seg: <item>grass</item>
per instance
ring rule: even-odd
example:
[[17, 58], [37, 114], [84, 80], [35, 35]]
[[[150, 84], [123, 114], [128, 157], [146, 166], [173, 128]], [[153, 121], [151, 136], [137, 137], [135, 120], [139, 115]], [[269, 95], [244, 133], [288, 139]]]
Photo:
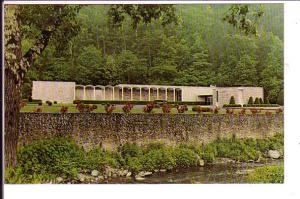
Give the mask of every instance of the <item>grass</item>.
[[[78, 113], [80, 112], [76, 109], [76, 105], [72, 104], [52, 104], [52, 106], [45, 104], [41, 105], [43, 106], [39, 106], [35, 104], [27, 104], [27, 105], [22, 108], [21, 107], [21, 112], [34, 112], [37, 108], [41, 108], [43, 113], [59, 113], [62, 106], [67, 106], [68, 108], [68, 112], [71, 113]], [[97, 105], [98, 107], [97, 109], [92, 112], [94, 113], [106, 113], [106, 112], [103, 105]], [[144, 113], [142, 108], [138, 107], [134, 107], [131, 111], [131, 113]], [[123, 113], [122, 106], [119, 106], [112, 112], [117, 113]], [[188, 111], [187, 111], [183, 114], [198, 114], [198, 113], [191, 110], [193, 106], [190, 106]], [[163, 113], [161, 108], [154, 108], [152, 112], [153, 113]], [[226, 114], [226, 109], [220, 109], [218, 114]], [[177, 112], [176, 108], [172, 108], [171, 110], [171, 114], [176, 114]], [[234, 114], [239, 114], [240, 110], [234, 110]], [[246, 110], [246, 114], [253, 114], [249, 111], [251, 110]], [[263, 111], [262, 112], [258, 114], [265, 114], [266, 110], [261, 110]], [[204, 112], [206, 113], [200, 113], [203, 114], [213, 114], [209, 112]], [[274, 114], [276, 112], [272, 111], [273, 115]]]
[[252, 172], [247, 175], [247, 181], [251, 183], [283, 183], [284, 181], [284, 166], [282, 162], [280, 165], [266, 166], [261, 167], [257, 168]]

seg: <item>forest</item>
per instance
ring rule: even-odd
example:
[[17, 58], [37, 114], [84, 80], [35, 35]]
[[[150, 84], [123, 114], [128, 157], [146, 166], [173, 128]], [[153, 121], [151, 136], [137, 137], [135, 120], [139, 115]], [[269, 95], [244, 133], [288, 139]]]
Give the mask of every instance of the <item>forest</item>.
[[[122, 83], [133, 84], [158, 84], [196, 86], [207, 86], [211, 85], [224, 86], [262, 86], [265, 92], [265, 96], [272, 103], [283, 104], [283, 4], [266, 4], [262, 5], [264, 12], [257, 26], [257, 34], [245, 34], [223, 20], [231, 5], [175, 5], [178, 23], [163, 25], [160, 20], [138, 24], [135, 29], [129, 16], [119, 25], [112, 23], [109, 13], [110, 5], [91, 5], [82, 7], [76, 17], [77, 28], [70, 30], [70, 34], [75, 31], [77, 35], [68, 42], [50, 40], [48, 46], [26, 74], [22, 90], [22, 98], [30, 97], [32, 81], [37, 80], [60, 81], [74, 81], [78, 84], [89, 85], [114, 85]], [[29, 37], [22, 39], [22, 51], [26, 52], [31, 45], [35, 38]], [[34, 28], [24, 27], [26, 31], [34, 33]], [[260, 5], [251, 5], [252, 8]]]

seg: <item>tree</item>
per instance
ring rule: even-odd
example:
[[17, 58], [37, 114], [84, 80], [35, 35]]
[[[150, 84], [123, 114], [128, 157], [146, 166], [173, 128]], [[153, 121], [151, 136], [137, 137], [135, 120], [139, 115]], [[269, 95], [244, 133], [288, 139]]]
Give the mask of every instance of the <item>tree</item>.
[[260, 104], [259, 98], [257, 97], [256, 96], [254, 103], [255, 104]]
[[[21, 87], [24, 81], [24, 77], [29, 68], [31, 68], [38, 57], [40, 57], [46, 48], [50, 43], [54, 46], [56, 55], [68, 53], [69, 40], [78, 33], [79, 29], [76, 18], [78, 12], [82, 6], [70, 5], [6, 5], [5, 10], [5, 24], [4, 28], [5, 52], [5, 167], [15, 167], [17, 163], [16, 155], [17, 149], [19, 120]], [[129, 15], [132, 19], [133, 28], [140, 22], [149, 23], [155, 19], [162, 18], [163, 25], [176, 21], [175, 8], [171, 5], [113, 5], [109, 14], [112, 18], [115, 24], [124, 21], [124, 14]], [[25, 38], [35, 41], [27, 46], [29, 47], [25, 53], [22, 52], [22, 41]]]
[[[24, 77], [28, 69], [32, 66], [34, 62], [42, 53], [48, 45], [50, 41], [55, 43], [56, 48], [58, 51], [66, 46], [62, 45], [63, 41], [68, 40], [78, 30], [75, 21], [75, 16], [79, 9], [79, 6], [59, 5], [37, 5], [33, 6], [25, 5], [5, 5], [5, 11], [4, 42], [5, 50], [5, 165], [6, 167], [10, 166], [15, 167], [17, 162], [16, 155], [18, 137], [20, 102], [21, 87], [24, 81]], [[23, 38], [28, 38], [35, 39], [30, 48], [24, 54], [22, 51], [22, 47], [21, 43]]]
[[235, 101], [234, 96], [231, 96], [229, 104], [234, 105], [235, 105]]
[[248, 104], [251, 105], [253, 104], [253, 97], [249, 97]]

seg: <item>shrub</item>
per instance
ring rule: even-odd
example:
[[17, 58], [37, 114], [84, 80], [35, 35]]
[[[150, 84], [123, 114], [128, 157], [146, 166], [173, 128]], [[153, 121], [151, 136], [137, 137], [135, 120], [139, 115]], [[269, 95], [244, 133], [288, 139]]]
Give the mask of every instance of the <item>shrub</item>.
[[154, 107], [154, 103], [148, 103], [143, 109], [145, 113], [151, 113]]
[[50, 101], [46, 101], [46, 105], [47, 104], [50, 106], [52, 106], [52, 102]]
[[110, 113], [109, 114], [113, 112], [115, 108], [115, 106], [110, 104], [106, 104], [105, 107], [105, 109], [106, 113]]
[[176, 108], [178, 113], [185, 113], [183, 112], [188, 111], [188, 109], [187, 105], [178, 105]]
[[279, 107], [279, 105], [277, 104], [252, 104], [254, 105], [245, 104], [244, 107]]
[[92, 107], [93, 110], [95, 110], [99, 107], [97, 105], [93, 104]]
[[41, 113], [42, 111], [42, 109], [40, 108], [38, 108], [33, 112], [37, 113]]
[[176, 162], [172, 155], [171, 149], [163, 148], [161, 149], [155, 149], [151, 150], [141, 157], [141, 161], [140, 161], [143, 168], [143, 170], [150, 171], [152, 171], [156, 169], [171, 169], [175, 167], [176, 166]]
[[68, 111], [68, 107], [66, 106], [62, 106], [60, 110], [60, 113], [67, 113]]
[[272, 112], [268, 111], [266, 111], [265, 114], [267, 116], [272, 116]]
[[178, 147], [174, 149], [173, 154], [174, 152], [174, 156], [176, 163], [176, 165], [180, 167], [186, 167], [197, 166], [197, 155], [193, 150], [186, 148], [180, 147]]
[[57, 101], [52, 102], [55, 104], [57, 104]]
[[225, 104], [224, 103], [223, 108], [230, 107], [240, 107], [243, 105], [239, 104]]
[[165, 103], [162, 105], [162, 109], [163, 113], [170, 113], [171, 111], [171, 106], [169, 104]]
[[257, 114], [258, 112], [258, 110], [254, 108], [251, 108], [250, 110], [252, 114]]
[[285, 91], [281, 90], [278, 95], [276, 103], [280, 105], [284, 105], [284, 92]]
[[133, 107], [134, 106], [130, 103], [126, 103], [122, 108], [124, 113], [128, 113], [131, 112], [131, 111]]
[[75, 105], [82, 103], [82, 101], [80, 100], [75, 100], [74, 99], [73, 104], [77, 104]]
[[248, 104], [251, 105], [253, 104], [253, 97], [249, 97]]
[[262, 98], [259, 98], [259, 104], [263, 104], [264, 103]]
[[135, 143], [125, 143], [124, 146], [123, 144], [119, 150], [120, 151], [122, 156], [126, 159], [128, 159], [128, 157], [138, 157], [142, 155], [143, 153], [142, 148]]
[[229, 104], [232, 105], [236, 104], [235, 101], [234, 96], [231, 96]]
[[82, 150], [77, 146], [75, 142], [68, 138], [62, 137], [61, 138], [55, 137], [57, 138], [44, 139], [23, 147], [18, 151], [18, 165], [22, 170], [22, 172], [29, 175], [33, 175], [35, 173], [47, 173], [59, 175], [63, 175], [75, 177], [77, 173], [77, 168], [79, 168], [79, 163], [82, 156]]
[[42, 102], [38, 102], [38, 105], [41, 106], [42, 106]]
[[219, 109], [220, 108], [216, 107], [210, 110], [215, 114], [218, 114], [219, 110]]
[[217, 154], [217, 150], [215, 145], [211, 144], [206, 144], [208, 145], [204, 146], [204, 152], [202, 157], [205, 161], [209, 162], [213, 162], [214, 161]]
[[27, 102], [22, 100], [20, 103], [20, 108], [22, 108], [26, 106], [27, 104]]
[[259, 98], [257, 97], [256, 96], [254, 103], [255, 104], [260, 104]]
[[241, 109], [240, 113], [238, 114], [243, 115], [244, 115], [246, 111], [245, 109]]
[[229, 114], [233, 114], [235, 112], [231, 109], [226, 109], [226, 113]]

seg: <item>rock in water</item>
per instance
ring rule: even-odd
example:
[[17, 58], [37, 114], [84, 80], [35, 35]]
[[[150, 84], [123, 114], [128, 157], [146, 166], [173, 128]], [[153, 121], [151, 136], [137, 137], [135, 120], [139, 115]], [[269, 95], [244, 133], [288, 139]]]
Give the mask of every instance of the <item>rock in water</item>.
[[131, 176], [131, 172], [128, 172], [126, 175], [126, 177], [130, 177]]
[[80, 173], [77, 175], [77, 179], [78, 178], [80, 182], [84, 182], [85, 180], [85, 175]]
[[63, 178], [61, 177], [57, 177], [56, 179], [58, 183], [59, 183], [63, 182]]
[[142, 181], [146, 179], [138, 175], [136, 176], [135, 177], [136, 182], [137, 181]]
[[91, 173], [92, 176], [97, 177], [99, 175], [99, 171], [95, 170], [94, 169]]
[[200, 159], [199, 161], [199, 165], [202, 166], [204, 166], [205, 163], [203, 159]]
[[276, 150], [269, 150], [268, 153], [268, 157], [275, 159], [278, 159], [280, 157], [280, 153]]

